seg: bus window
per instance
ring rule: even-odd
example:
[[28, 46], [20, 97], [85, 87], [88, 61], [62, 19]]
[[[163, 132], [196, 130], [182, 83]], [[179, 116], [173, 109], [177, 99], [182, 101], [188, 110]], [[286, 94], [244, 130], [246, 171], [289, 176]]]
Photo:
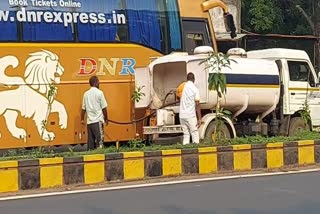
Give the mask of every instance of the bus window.
[[176, 0], [125, 0], [126, 4], [126, 8], [125, 8], [127, 12], [129, 41], [139, 43], [151, 47], [164, 53], [169, 53], [174, 50], [181, 50], [182, 46], [181, 41], [180, 18], [178, 13], [178, 9]]
[[183, 20], [183, 27], [184, 43], [184, 47], [189, 54], [192, 54], [194, 50], [197, 46], [208, 45], [208, 46], [212, 46], [210, 39], [208, 28], [206, 20]]
[[132, 42], [142, 44], [165, 53], [169, 53], [173, 50], [181, 50], [181, 34], [179, 22], [178, 10], [176, 0], [147, 0], [123, 0], [97, 1], [93, 4], [93, 0], [82, 0], [84, 6], [82, 10], [88, 12], [100, 11], [100, 12], [105, 14], [106, 21], [112, 24], [99, 25], [93, 24], [85, 24], [79, 23], [78, 26], [79, 42]]
[[18, 36], [17, 32], [18, 24], [16, 21], [2, 21], [10, 19], [9, 17], [14, 17], [16, 12], [16, 8], [9, 7], [8, 3], [4, 1], [1, 1], [0, 4], [0, 27], [1, 31], [0, 36], [0, 41], [16, 41], [18, 40]]
[[[168, 52], [164, 52], [167, 53], [173, 51], [181, 51], [182, 49], [181, 32], [180, 19], [178, 11], [177, 2], [176, 0], [167, 0], [166, 3], [167, 1], [166, 7], [164, 11], [165, 11], [167, 15], [165, 19], [169, 24], [169, 29], [165, 28], [163, 32], [170, 32], [168, 36], [169, 36], [170, 39], [166, 39], [164, 42], [167, 43], [166, 41], [170, 41], [170, 44], [168, 44], [169, 48]], [[163, 4], [165, 5], [165, 1]]]
[[77, 1], [46, 1], [45, 4], [40, 1], [28, 1], [27, 5], [18, 7], [10, 6], [10, 1], [0, 2], [0, 26], [2, 30], [0, 33], [0, 40], [5, 41], [42, 42], [112, 42], [137, 43], [154, 49], [165, 54], [175, 51], [182, 51], [182, 40], [179, 11], [177, 1], [178, 0], [79, 0]]
[[[118, 18], [122, 14], [118, 13], [121, 5], [119, 0], [110, 0], [106, 1], [96, 0], [82, 0], [82, 6], [79, 11], [88, 15], [89, 16], [94, 16], [91, 14], [96, 14], [96, 19], [90, 23], [79, 22], [77, 26], [78, 26], [78, 38], [80, 42], [108, 42], [119, 41], [117, 33], [118, 27], [124, 23], [117, 24]], [[114, 20], [113, 15], [115, 15], [115, 19]]]
[[192, 54], [194, 50], [194, 48], [199, 46], [203, 46], [204, 44], [203, 34], [200, 34], [188, 33], [186, 39], [186, 49], [188, 50], [189, 54]]
[[146, 1], [140, 0], [126, 0], [127, 14], [129, 33], [129, 41], [147, 45], [155, 49], [160, 50], [161, 48], [161, 42], [160, 40], [161, 36], [159, 18], [159, 11], [157, 7], [157, 0], [150, 0]]
[[34, 5], [30, 4], [25, 8], [21, 8], [19, 11], [22, 20], [27, 20], [22, 22], [22, 40], [27, 42], [40, 41], [73, 41], [72, 27], [72, 23], [68, 23], [67, 20], [62, 18], [62, 14], [57, 20], [55, 14], [63, 13], [70, 13], [70, 9], [58, 6], [54, 8], [46, 7], [32, 6]]

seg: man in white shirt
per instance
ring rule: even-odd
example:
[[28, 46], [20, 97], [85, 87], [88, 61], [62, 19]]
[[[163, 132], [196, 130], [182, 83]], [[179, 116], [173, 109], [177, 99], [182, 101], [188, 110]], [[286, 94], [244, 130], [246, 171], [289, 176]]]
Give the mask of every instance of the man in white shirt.
[[183, 88], [182, 93], [180, 100], [180, 108], [179, 113], [180, 123], [182, 126], [184, 138], [183, 136], [183, 145], [190, 144], [190, 135], [191, 133], [193, 143], [199, 144], [199, 133], [198, 128], [200, 127], [201, 123], [200, 97], [199, 89], [194, 85], [195, 78], [193, 73], [188, 73], [187, 78], [187, 82], [182, 85]]
[[97, 143], [102, 149], [104, 141], [104, 130], [103, 125], [104, 121], [108, 126], [107, 103], [104, 94], [99, 88], [99, 80], [97, 76], [92, 76], [89, 81], [91, 88], [84, 93], [82, 105], [81, 119], [81, 123], [84, 124], [84, 116], [87, 112], [87, 124], [88, 142], [87, 146], [89, 151], [97, 147]]

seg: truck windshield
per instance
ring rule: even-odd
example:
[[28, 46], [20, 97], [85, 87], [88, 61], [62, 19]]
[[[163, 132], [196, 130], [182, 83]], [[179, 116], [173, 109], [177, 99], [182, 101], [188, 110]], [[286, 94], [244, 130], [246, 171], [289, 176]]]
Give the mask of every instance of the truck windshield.
[[315, 85], [315, 81], [312, 73], [310, 67], [307, 62], [299, 61], [288, 61], [289, 72], [290, 76], [290, 81], [296, 81], [305, 82], [309, 82], [310, 86], [314, 87]]

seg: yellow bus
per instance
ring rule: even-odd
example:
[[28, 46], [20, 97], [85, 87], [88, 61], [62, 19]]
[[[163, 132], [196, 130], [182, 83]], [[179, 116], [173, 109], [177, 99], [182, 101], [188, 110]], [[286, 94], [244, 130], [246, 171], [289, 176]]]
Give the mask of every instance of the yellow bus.
[[[214, 33], [208, 10], [214, 7], [222, 7], [229, 23], [233, 24], [232, 17], [227, 12], [226, 6], [219, 0], [204, 1], [199, 0], [50, 0], [6, 0], [0, 2], [0, 133], [0, 149], [77, 144], [85, 144], [87, 139], [86, 127], [80, 124], [80, 115], [83, 92], [89, 88], [88, 78], [92, 75], [100, 76], [100, 88], [104, 91], [108, 104], [108, 114], [110, 119], [114, 121], [125, 122], [144, 116], [145, 109], [136, 109], [131, 97], [135, 89], [135, 73], [138, 68], [147, 66], [153, 59], [168, 53], [181, 51], [192, 52], [195, 47], [201, 45], [210, 45], [217, 49]], [[110, 123], [105, 129], [105, 142], [127, 141], [136, 137], [137, 133], [141, 133], [141, 123], [123, 124]]]

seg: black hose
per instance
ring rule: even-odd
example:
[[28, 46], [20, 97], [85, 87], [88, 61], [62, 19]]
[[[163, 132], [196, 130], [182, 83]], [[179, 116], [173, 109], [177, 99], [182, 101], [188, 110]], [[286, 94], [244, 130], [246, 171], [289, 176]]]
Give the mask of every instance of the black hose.
[[135, 123], [140, 122], [146, 119], [156, 113], [157, 112], [154, 112], [149, 115], [145, 116], [142, 118], [135, 120], [130, 121], [132, 122], [120, 122], [114, 121], [109, 119], [108, 121], [115, 124], [122, 125], [126, 125]]
[[[166, 101], [166, 100], [169, 96], [170, 95], [174, 94], [175, 95], [174, 91], [172, 90], [170, 90], [169, 93], [167, 93], [165, 97], [162, 105], [164, 105]], [[175, 98], [175, 100], [176, 100], [176, 99]]]
[[[145, 116], [142, 118], [135, 120], [129, 121], [131, 122], [119, 122], [109, 119], [108, 121], [115, 124], [122, 125], [127, 125], [135, 123], [140, 122], [150, 117], [156, 113], [156, 111], [153, 112], [149, 115]], [[174, 105], [180, 102], [181, 101], [174, 101], [176, 102], [166, 104], [159, 108], [160, 109], [173, 105]]]

